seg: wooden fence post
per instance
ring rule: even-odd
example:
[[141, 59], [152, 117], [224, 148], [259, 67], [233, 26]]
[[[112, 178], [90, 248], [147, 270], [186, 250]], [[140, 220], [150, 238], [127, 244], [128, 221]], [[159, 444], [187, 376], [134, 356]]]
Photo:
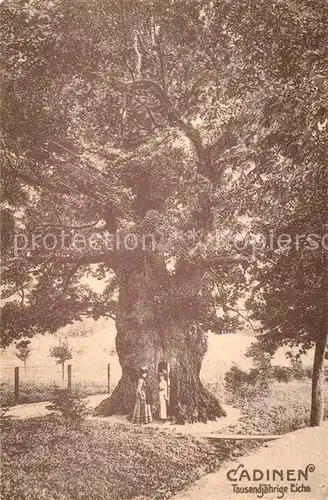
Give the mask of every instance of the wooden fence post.
[[67, 367], [68, 381], [68, 390], [71, 390], [72, 386], [72, 367], [70, 363]]
[[18, 403], [19, 397], [19, 367], [15, 367], [14, 374], [14, 391], [15, 403]]
[[108, 390], [108, 394], [111, 394], [110, 378], [110, 364], [108, 364], [107, 369], [107, 376]]

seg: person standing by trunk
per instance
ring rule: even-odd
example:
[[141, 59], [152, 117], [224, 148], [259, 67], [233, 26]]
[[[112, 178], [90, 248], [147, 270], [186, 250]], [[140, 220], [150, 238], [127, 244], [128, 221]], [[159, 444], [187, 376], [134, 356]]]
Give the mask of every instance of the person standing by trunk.
[[167, 411], [168, 391], [168, 384], [165, 377], [165, 373], [163, 370], [159, 375], [159, 415], [160, 419], [164, 421], [167, 420]]
[[133, 413], [132, 422], [135, 423], [144, 423], [146, 424], [152, 422], [152, 415], [151, 411], [152, 399], [152, 393], [147, 381], [148, 371], [148, 367], [141, 367], [141, 374], [138, 380], [137, 387], [136, 396], [136, 400]]

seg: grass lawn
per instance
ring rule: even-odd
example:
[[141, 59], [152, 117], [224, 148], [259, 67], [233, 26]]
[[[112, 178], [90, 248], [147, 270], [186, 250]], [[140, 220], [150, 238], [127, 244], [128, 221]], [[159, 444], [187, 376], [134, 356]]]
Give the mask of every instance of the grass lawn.
[[166, 499], [208, 472], [218, 469], [226, 460], [242, 455], [251, 449], [253, 445], [230, 441], [214, 444], [187, 436], [175, 435], [142, 426], [115, 424], [93, 420], [84, 421], [79, 429], [71, 429], [59, 424], [51, 416], [23, 421], [10, 421], [5, 424], [2, 434], [2, 498], [13, 500], [121, 500], [133, 498], [144, 499]]
[[[112, 424], [105, 420], [84, 420], [79, 428], [70, 428], [60, 423], [52, 416], [19, 421], [4, 420], [2, 435], [2, 499], [7, 500], [117, 500], [133, 499], [137, 500], [165, 500], [203, 475], [220, 468], [224, 462], [245, 454], [258, 443], [234, 441], [209, 442], [188, 436], [170, 433], [145, 426], [135, 426], [128, 424]], [[282, 434], [308, 425], [310, 413], [311, 380], [295, 381], [286, 383], [273, 382], [265, 395], [232, 393], [229, 401], [242, 410], [241, 421], [229, 430], [234, 433], [261, 434]], [[325, 385], [326, 397], [328, 402], [328, 384]], [[328, 418], [327, 406], [324, 418]]]
[[[20, 391], [19, 402], [20, 404], [41, 402], [44, 401], [48, 401], [53, 398], [54, 391], [61, 387], [57, 384], [49, 382], [39, 382], [23, 381], [20, 385]], [[72, 384], [74, 392], [78, 393], [81, 397], [97, 394], [107, 393], [107, 389], [104, 384], [87, 381], [77, 381]], [[14, 391], [13, 385], [6, 381], [1, 383], [0, 389], [1, 403], [2, 406], [12, 406], [15, 404]]]
[[[310, 419], [311, 391], [311, 380], [308, 379], [304, 380], [295, 380], [286, 383], [282, 382], [273, 382], [266, 394], [260, 395], [254, 394], [244, 399], [242, 394], [229, 395], [229, 403], [241, 409], [242, 415], [239, 423], [230, 430], [232, 431], [244, 434], [282, 434], [290, 432], [309, 425]], [[328, 420], [328, 382], [325, 385], [325, 401], [326, 401], [324, 418]]]

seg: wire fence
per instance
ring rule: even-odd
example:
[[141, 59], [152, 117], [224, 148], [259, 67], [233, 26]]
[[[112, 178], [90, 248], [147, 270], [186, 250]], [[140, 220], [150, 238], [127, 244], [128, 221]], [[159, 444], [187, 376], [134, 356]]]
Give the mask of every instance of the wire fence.
[[[65, 363], [64, 372], [64, 378], [62, 372], [62, 366], [55, 363], [36, 365], [27, 363], [25, 368], [23, 363], [10, 364], [6, 366], [1, 366], [0, 370], [1, 376], [1, 382], [0, 391], [1, 403], [28, 402], [36, 402], [49, 400], [57, 388], [67, 388], [69, 384], [72, 390], [84, 396], [88, 395], [106, 393], [111, 393], [117, 384], [121, 374], [121, 370], [118, 364], [114, 362], [106, 363], [101, 360], [97, 364], [94, 360], [90, 363], [76, 362]], [[213, 373], [205, 379], [205, 384], [208, 389], [222, 401], [225, 401], [225, 382], [224, 378], [225, 370], [220, 373]], [[70, 381], [68, 379], [68, 366], [71, 366]]]
[[[61, 381], [62, 375], [62, 367], [58, 363], [37, 365], [27, 363], [26, 367], [21, 363], [15, 363], [0, 367], [1, 381], [9, 382], [13, 379], [13, 375], [15, 367], [20, 367], [20, 375], [22, 380], [31, 382], [48, 383], [55, 381]], [[66, 367], [69, 363], [72, 367], [72, 374], [75, 380], [94, 382], [99, 383], [107, 381], [107, 369], [108, 363], [94, 361], [96, 362], [85, 364], [86, 363], [73, 362], [65, 363], [64, 377], [67, 378], [67, 371]], [[115, 380], [118, 380], [121, 371], [117, 369], [117, 362], [114, 366], [114, 376]]]
[[[100, 394], [111, 393], [117, 382], [117, 373], [112, 381], [111, 366], [109, 363], [94, 368], [94, 370], [87, 370], [87, 379], [86, 376], [86, 367], [78, 364], [68, 363], [64, 365], [64, 372], [60, 365], [48, 365], [26, 366], [26, 371], [24, 366], [11, 366], [1, 367], [1, 390], [0, 392], [2, 405], [22, 403], [30, 403], [50, 400], [56, 389], [63, 388], [67, 388], [84, 396], [95, 394]], [[96, 377], [93, 377], [93, 371]]]
[[13, 374], [16, 367], [19, 367], [20, 371], [21, 378], [26, 381], [33, 382], [50, 382], [55, 381], [60, 379], [61, 375], [61, 367], [57, 365], [39, 365], [35, 366], [31, 365], [26, 367], [17, 364], [11, 366], [1, 367], [1, 380], [8, 382], [13, 379]]

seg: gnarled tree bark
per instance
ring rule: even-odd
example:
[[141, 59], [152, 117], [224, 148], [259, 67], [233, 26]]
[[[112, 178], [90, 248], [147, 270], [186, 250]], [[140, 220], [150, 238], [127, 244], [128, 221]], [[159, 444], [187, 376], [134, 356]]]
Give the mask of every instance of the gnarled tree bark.
[[[137, 378], [141, 366], [145, 365], [149, 366], [149, 383], [152, 390], [154, 402], [153, 410], [156, 417], [159, 406], [158, 395], [158, 367], [161, 362], [170, 362], [170, 392], [169, 415], [181, 423], [196, 419], [204, 422], [227, 415], [218, 401], [203, 385], [199, 376], [203, 357], [207, 349], [206, 338], [202, 330], [188, 318], [182, 308], [162, 316], [158, 315], [158, 303], [161, 299], [161, 289], [165, 289], [170, 277], [162, 257], [153, 255], [149, 263], [149, 258], [130, 270], [121, 270], [119, 274], [119, 297], [116, 315], [116, 324], [117, 328], [116, 347], [122, 369], [122, 377], [112, 395], [101, 403], [95, 410], [95, 415], [129, 414], [133, 411]], [[191, 278], [190, 286], [196, 286], [196, 280]]]

